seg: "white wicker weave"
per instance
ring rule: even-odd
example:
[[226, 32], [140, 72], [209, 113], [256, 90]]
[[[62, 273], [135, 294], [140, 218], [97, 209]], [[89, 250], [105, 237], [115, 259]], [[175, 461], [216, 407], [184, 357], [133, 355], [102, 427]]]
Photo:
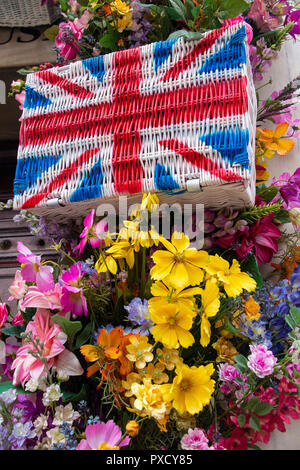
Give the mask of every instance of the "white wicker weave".
[[203, 203], [208, 207], [216, 208], [224, 206], [243, 207], [253, 204], [255, 197], [255, 153], [256, 95], [253, 83], [244, 23], [205, 33], [201, 39], [189, 41], [183, 38], [173, 41], [152, 44], [95, 58], [75, 62], [70, 65], [28, 75], [25, 105], [22, 120], [15, 185], [14, 209], [27, 208], [39, 214], [65, 218], [83, 214], [103, 201], [118, 204], [118, 194], [127, 194], [131, 202], [140, 200], [141, 192], [158, 191], [161, 202]]
[[49, 2], [41, 7], [41, 0], [0, 0], [0, 27], [27, 27], [51, 24], [60, 16], [60, 11], [58, 7]]

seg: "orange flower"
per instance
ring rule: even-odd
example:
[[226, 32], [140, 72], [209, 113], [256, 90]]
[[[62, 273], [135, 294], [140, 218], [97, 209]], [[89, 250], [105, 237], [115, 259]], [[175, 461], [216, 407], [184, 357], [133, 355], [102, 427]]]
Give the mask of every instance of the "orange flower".
[[258, 303], [254, 300], [252, 296], [245, 302], [244, 306], [245, 310], [245, 316], [246, 320], [251, 321], [255, 321], [259, 320], [260, 316], [260, 307]]
[[121, 366], [120, 371], [120, 375], [126, 375], [131, 371], [132, 367], [131, 363], [126, 357], [126, 347], [129, 343], [129, 338], [133, 334], [125, 335], [123, 333], [123, 328], [119, 327], [115, 327], [109, 333], [104, 329], [101, 330], [98, 336], [96, 345], [85, 345], [81, 346], [80, 351], [88, 362], [96, 362], [87, 369], [87, 376], [89, 377], [98, 371], [104, 368], [107, 364], [107, 359], [118, 360]]
[[283, 156], [287, 154], [294, 146], [295, 142], [293, 140], [285, 139], [281, 139], [287, 131], [289, 126], [289, 123], [279, 123], [276, 128], [275, 131], [271, 129], [257, 129], [258, 133], [258, 140], [263, 143], [264, 147], [272, 151], [276, 151], [279, 155]]

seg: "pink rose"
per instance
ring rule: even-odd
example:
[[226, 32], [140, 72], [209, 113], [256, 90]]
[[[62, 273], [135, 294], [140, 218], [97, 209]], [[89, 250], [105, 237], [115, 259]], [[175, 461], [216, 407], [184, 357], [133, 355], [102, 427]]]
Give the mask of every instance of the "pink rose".
[[274, 367], [277, 362], [277, 358], [274, 356], [272, 351], [267, 349], [268, 348], [264, 345], [261, 344], [257, 346], [250, 345], [251, 354], [248, 357], [248, 366], [255, 374], [258, 378], [263, 378], [273, 373]]

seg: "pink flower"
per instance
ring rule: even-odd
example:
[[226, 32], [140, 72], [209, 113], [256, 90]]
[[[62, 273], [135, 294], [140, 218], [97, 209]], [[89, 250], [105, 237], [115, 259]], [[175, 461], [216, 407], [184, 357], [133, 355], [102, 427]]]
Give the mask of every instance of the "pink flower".
[[129, 445], [130, 439], [128, 436], [120, 442], [122, 436], [122, 432], [120, 428], [112, 421], [114, 420], [110, 420], [106, 423], [103, 422], [94, 424], [87, 426], [85, 431], [85, 435], [86, 439], [81, 440], [76, 449], [77, 450], [110, 450], [115, 447], [121, 447]]
[[59, 32], [55, 39], [55, 44], [58, 50], [62, 57], [66, 60], [73, 60], [76, 56], [80, 49], [79, 45], [77, 44], [79, 39], [82, 37], [83, 32], [81, 27], [78, 29], [74, 22], [69, 21], [67, 24], [63, 22], [59, 24]]
[[281, 233], [277, 226], [273, 222], [274, 214], [269, 214], [259, 219], [253, 226], [241, 233], [240, 246], [236, 250], [237, 255], [242, 259], [250, 252], [254, 250], [258, 265], [269, 262], [272, 258], [274, 253], [278, 251], [277, 239], [281, 238]]
[[61, 277], [62, 285], [62, 289], [61, 304], [66, 312], [71, 312], [73, 317], [81, 316], [83, 313], [86, 317], [88, 312], [86, 299], [83, 294], [83, 290], [81, 287], [81, 279], [82, 275], [80, 265], [78, 264], [73, 264]]
[[25, 322], [21, 313], [16, 314], [13, 318], [13, 319], [11, 323], [14, 326], [24, 324]]
[[0, 303], [0, 328], [3, 328], [5, 323], [6, 322], [8, 317], [8, 313], [7, 308], [5, 303]]
[[[37, 337], [43, 344], [43, 356], [46, 360], [48, 369], [56, 366], [58, 372], [71, 376], [81, 375], [83, 370], [78, 360], [74, 354], [64, 348], [64, 344], [67, 340], [67, 335], [61, 330], [60, 326], [52, 322], [50, 312], [44, 309], [38, 309], [34, 317], [34, 320], [29, 322], [26, 328], [26, 332], [31, 331], [34, 341]], [[47, 375], [45, 364], [39, 357], [34, 357], [27, 350], [37, 351], [35, 347], [31, 342], [23, 342], [23, 345], [17, 350], [16, 357], [12, 364], [11, 369], [14, 370], [13, 381], [13, 385], [15, 386], [21, 383], [23, 386], [31, 377], [38, 381], [40, 378]]]
[[[224, 26], [229, 25], [233, 25], [244, 21], [244, 18], [240, 15], [236, 16], [236, 17], [224, 20], [223, 24]], [[249, 46], [253, 38], [253, 31], [251, 26], [247, 23], [245, 25], [246, 29], [247, 39]]]
[[190, 429], [188, 431], [188, 433], [183, 436], [181, 440], [181, 446], [183, 450], [210, 450], [210, 448], [208, 444], [208, 439], [205, 434], [204, 431], [199, 428]]
[[235, 378], [238, 377], [242, 377], [236, 368], [236, 367], [228, 363], [224, 363], [219, 365], [218, 372], [220, 380], [225, 382], [234, 383], [235, 383]]
[[26, 293], [28, 288], [26, 284], [26, 282], [23, 278], [20, 270], [16, 270], [15, 277], [13, 282], [11, 286], [9, 287], [9, 291], [11, 295], [8, 300], [10, 301], [14, 299], [15, 299], [19, 300], [23, 298]]
[[85, 11], [81, 17], [74, 20], [74, 23], [77, 29], [80, 30], [84, 30], [87, 26], [89, 21], [93, 16], [94, 15], [87, 10], [85, 10]]
[[23, 110], [24, 106], [25, 98], [25, 90], [22, 90], [21, 92], [14, 95], [14, 97], [20, 104], [19, 109], [22, 110]]
[[277, 362], [277, 358], [274, 356], [272, 351], [267, 349], [268, 348], [264, 345], [261, 344], [257, 346], [250, 345], [251, 354], [248, 357], [248, 367], [254, 372], [257, 377], [262, 378], [272, 374], [275, 366]]
[[101, 221], [94, 226], [93, 225], [93, 221], [95, 210], [93, 209], [91, 213], [85, 217], [83, 224], [84, 225], [84, 229], [80, 235], [81, 240], [79, 244], [75, 248], [75, 250], [79, 249], [79, 253], [81, 254], [87, 242], [89, 241], [92, 247], [92, 248], [96, 248], [100, 246], [100, 240], [103, 241], [103, 235], [107, 228], [107, 224], [105, 221]]
[[35, 286], [30, 286], [26, 295], [23, 301], [20, 306], [23, 311], [27, 308], [42, 308], [52, 310], [62, 310], [62, 306], [60, 300], [62, 293], [62, 288], [58, 283], [54, 285], [54, 289], [47, 292], [42, 292]]
[[28, 282], [35, 282], [37, 286], [40, 291], [45, 292], [54, 289], [54, 282], [52, 274], [53, 268], [49, 266], [41, 264], [41, 257], [33, 254], [23, 243], [19, 241], [17, 245], [17, 248], [19, 252], [17, 258], [21, 265], [23, 265], [21, 273], [24, 280]]
[[266, 8], [266, 6], [263, 0], [254, 0], [254, 1], [248, 14], [248, 18], [253, 19], [256, 24], [258, 28], [262, 31], [270, 31], [277, 28], [280, 24], [278, 18], [270, 15]]
[[221, 437], [220, 442], [221, 445], [227, 450], [248, 450], [247, 439], [244, 430], [238, 427], [236, 427], [232, 432], [231, 436], [227, 438]]

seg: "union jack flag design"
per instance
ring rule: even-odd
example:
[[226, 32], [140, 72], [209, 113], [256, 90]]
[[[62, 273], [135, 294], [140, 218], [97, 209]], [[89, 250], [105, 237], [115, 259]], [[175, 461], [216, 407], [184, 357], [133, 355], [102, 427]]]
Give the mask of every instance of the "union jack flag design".
[[254, 179], [254, 145], [256, 102], [248, 56], [245, 23], [237, 23], [206, 33], [196, 40], [187, 40], [182, 37], [75, 62], [69, 65], [36, 72], [27, 76], [24, 108], [21, 120], [20, 139], [14, 186], [14, 209], [29, 209], [49, 206], [53, 200], [59, 200], [62, 205], [101, 198], [112, 198], [120, 194], [133, 194], [149, 191], [166, 192], [170, 194], [209, 187], [216, 193], [221, 185], [252, 186]]

